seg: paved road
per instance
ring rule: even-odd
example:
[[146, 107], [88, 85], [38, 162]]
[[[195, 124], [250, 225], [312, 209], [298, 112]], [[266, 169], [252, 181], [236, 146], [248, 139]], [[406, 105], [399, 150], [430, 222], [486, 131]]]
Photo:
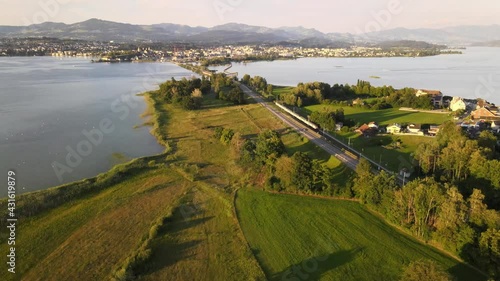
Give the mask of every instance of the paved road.
[[252, 98], [257, 102], [267, 109], [283, 122], [289, 126], [294, 129], [320, 147], [331, 155], [333, 155], [350, 168], [354, 170], [358, 164], [358, 160], [352, 158], [345, 153], [340, 149], [334, 146], [330, 143], [323, 139], [321, 135], [309, 129], [308, 127], [287, 114], [280, 111], [269, 105], [262, 97], [251, 90], [247, 87], [242, 84], [240, 86], [243, 92]]
[[[327, 141], [319, 134], [309, 129], [309, 127], [300, 122], [289, 115], [278, 110], [271, 106], [258, 94], [254, 92], [246, 86], [240, 83], [240, 87], [244, 93], [254, 99], [258, 103], [267, 109], [286, 124], [297, 131], [304, 136], [331, 155], [338, 159], [348, 167], [355, 170], [359, 160], [354, 159], [347, 154], [339, 148]], [[396, 178], [397, 183], [401, 186], [404, 185], [404, 181], [402, 177], [398, 176]], [[379, 171], [375, 170], [372, 172], [378, 173]]]

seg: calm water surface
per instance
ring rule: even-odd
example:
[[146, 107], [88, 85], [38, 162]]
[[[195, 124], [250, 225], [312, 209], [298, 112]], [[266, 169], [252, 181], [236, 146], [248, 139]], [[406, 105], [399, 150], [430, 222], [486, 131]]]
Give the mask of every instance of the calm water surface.
[[[308, 82], [319, 81], [331, 84], [355, 84], [358, 79], [369, 81], [376, 86], [391, 85], [397, 88], [409, 87], [441, 90], [445, 95], [454, 96], [460, 96], [468, 98], [485, 98], [500, 105], [500, 48], [474, 48], [466, 49], [462, 55], [445, 55], [430, 57], [406, 58], [307, 58], [288, 61], [260, 62], [244, 64], [235, 64], [230, 71], [239, 72], [240, 78], [245, 74], [258, 75], [266, 78], [272, 84], [288, 86], [295, 86], [300, 82]], [[221, 71], [225, 67], [218, 67], [214, 69]]]
[[[146, 107], [143, 97], [137, 97], [136, 94], [156, 88], [157, 84], [172, 77], [179, 78], [192, 76], [192, 73], [172, 64], [92, 64], [88, 60], [68, 58], [37, 57], [35, 58], [0, 58], [0, 175], [6, 176], [8, 169], [16, 171], [19, 192], [33, 191], [93, 176], [106, 171], [114, 165], [131, 159], [160, 153], [163, 149], [150, 134], [149, 127], [133, 128], [145, 122], [139, 117]], [[0, 192], [1, 198], [7, 195], [4, 187]], [[68, 157], [72, 150], [77, 155]]]

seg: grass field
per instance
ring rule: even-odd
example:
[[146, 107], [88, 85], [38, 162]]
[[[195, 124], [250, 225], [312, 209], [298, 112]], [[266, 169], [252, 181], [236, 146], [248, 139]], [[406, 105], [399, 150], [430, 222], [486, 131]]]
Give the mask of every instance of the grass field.
[[[379, 162], [390, 170], [396, 172], [403, 168], [412, 168], [413, 154], [421, 143], [429, 143], [436, 142], [436, 138], [429, 137], [405, 135], [385, 135], [366, 138], [357, 133], [352, 132], [350, 133], [339, 133], [335, 134], [336, 137], [346, 144], [351, 143], [351, 146], [359, 151], [365, 156], [378, 163]], [[399, 147], [392, 145], [398, 142], [401, 143]]]
[[[303, 150], [333, 168], [344, 169], [339, 161], [327, 155], [296, 133], [289, 130], [265, 109], [256, 104], [236, 106], [207, 97], [203, 102], [204, 109], [196, 111], [185, 111], [169, 105], [161, 106], [160, 112], [147, 114], [158, 119], [160, 126], [156, 128], [155, 134], [171, 145], [173, 152], [151, 167], [147, 165], [116, 183], [48, 209], [35, 216], [24, 219], [18, 231], [18, 258], [20, 262], [16, 272], [26, 280], [60, 280], [61, 275], [67, 280], [105, 280], [110, 278], [140, 246], [155, 222], [173, 212], [171, 216], [151, 242], [151, 258], [138, 274], [141, 280], [264, 280], [264, 275], [253, 255], [247, 247], [233, 211], [233, 191], [244, 182], [252, 181], [235, 162], [228, 147], [213, 138], [214, 127], [219, 126], [233, 129], [247, 137], [253, 137], [263, 130], [272, 129], [282, 132], [289, 154]], [[200, 167], [195, 180], [188, 178], [176, 168], [184, 164]], [[11, 280], [4, 270], [0, 275], [1, 280]], [[5, 243], [0, 246], [1, 251], [8, 252]], [[339, 173], [340, 178], [346, 173]]]
[[[243, 186], [259, 183], [260, 179], [254, 175], [246, 174], [236, 162], [229, 148], [213, 138], [214, 128], [220, 126], [232, 129], [246, 137], [254, 137], [265, 128], [280, 131], [289, 156], [298, 151], [306, 152], [338, 172], [338, 181], [345, 181], [351, 173], [335, 158], [328, 155], [295, 132], [288, 129], [262, 106], [252, 103], [236, 106], [211, 98], [205, 98], [202, 110], [185, 111], [170, 105], [159, 105], [148, 98], [149, 105], [155, 107], [156, 112], [149, 112], [148, 116], [157, 121], [153, 134], [172, 150], [169, 154], [155, 157], [156, 162], [143, 164], [129, 173], [111, 170], [109, 174], [118, 175], [118, 180], [85, 193], [72, 192], [71, 200], [58, 197], [61, 203], [44, 208], [37, 214], [23, 219], [19, 226], [17, 239], [18, 275], [25, 280], [77, 280], [109, 280], [117, 270], [130, 262], [130, 258], [154, 232], [149, 247], [151, 255], [145, 264], [138, 266], [138, 280], [265, 280], [265, 275], [239, 227], [233, 204], [234, 191]], [[192, 177], [182, 169], [188, 165], [197, 167], [197, 171]], [[346, 214], [332, 208], [331, 213], [340, 218]], [[2, 270], [0, 280], [10, 280], [11, 276]], [[151, 231], [160, 219], [164, 224], [156, 231]], [[0, 246], [0, 252], [7, 252], [7, 245], [3, 242]], [[262, 225], [249, 226], [248, 221], [242, 216], [246, 229]], [[269, 239], [269, 243], [279, 245], [281, 239]], [[311, 235], [310, 240], [321, 239], [321, 235]], [[284, 256], [284, 268], [291, 265]], [[276, 224], [281, 225], [290, 222], [290, 218]], [[52, 190], [53, 194], [65, 193]], [[266, 273], [270, 270], [266, 264]], [[252, 246], [254, 241], [250, 234]]]
[[371, 110], [355, 107], [331, 105], [312, 105], [304, 108], [304, 111], [308, 114], [315, 111], [320, 111], [326, 108], [333, 110], [343, 108], [345, 113], [346, 117], [354, 120], [360, 123], [376, 122], [381, 125], [390, 125], [396, 123], [402, 124], [406, 123], [429, 124], [434, 124], [439, 125], [452, 118], [446, 114], [437, 114], [421, 112], [412, 112], [402, 111], [394, 108], [382, 110]]
[[236, 204], [237, 210], [245, 236], [267, 276], [271, 280], [357, 280], [399, 280], [403, 267], [413, 260], [430, 259], [435, 261], [459, 280], [486, 280], [481, 274], [456, 260], [399, 232], [356, 202], [322, 199], [289, 195], [270, 194], [256, 189], [242, 189], [238, 192]]
[[[341, 169], [345, 167], [337, 160], [330, 157], [296, 133], [287, 129], [264, 108], [257, 104], [249, 104], [241, 106], [234, 106], [209, 100], [204, 102], [204, 109], [197, 111], [185, 111], [169, 105], [164, 106], [165, 118], [165, 127], [160, 128], [160, 134], [167, 135], [169, 140], [175, 142], [177, 160], [188, 163], [195, 163], [201, 167], [195, 187], [187, 194], [190, 215], [186, 218], [185, 211], [177, 209], [169, 226], [161, 231], [159, 236], [153, 243], [153, 258], [150, 269], [145, 271], [139, 280], [259, 280], [265, 278], [252, 253], [245, 245], [243, 234], [236, 227], [237, 219], [233, 214], [232, 192], [243, 184], [254, 181], [247, 176], [235, 162], [229, 149], [213, 137], [215, 127], [219, 126], [232, 129], [246, 137], [254, 137], [264, 129], [273, 129], [282, 132], [284, 142], [290, 155], [296, 151], [308, 151], [311, 157], [315, 157], [331, 167]], [[349, 173], [339, 173], [339, 179]]]
[[[167, 169], [158, 169], [150, 168], [138, 173], [124, 182], [114, 185], [94, 195], [86, 196], [78, 200], [71, 201], [57, 208], [27, 219], [23, 219], [19, 226], [17, 239], [19, 264], [17, 270], [18, 276], [22, 276], [24, 280], [61, 280], [60, 276], [64, 276], [66, 280], [81, 280], [82, 276], [86, 276], [87, 280], [104, 280], [110, 277], [111, 271], [129, 255], [130, 251], [139, 244], [144, 234], [148, 232], [151, 224], [154, 220], [166, 214], [176, 201], [188, 187], [186, 182], [176, 174]], [[9, 276], [5, 276], [6, 271], [1, 271], [1, 280], [8, 280]], [[5, 243], [1, 244], [0, 251], [6, 252]]]
[[[412, 135], [391, 135], [379, 136], [368, 138], [361, 137], [358, 133], [337, 133], [336, 136], [346, 144], [350, 142], [353, 147], [375, 162], [380, 163], [392, 171], [397, 172], [403, 168], [411, 168], [413, 160], [412, 156], [419, 144], [434, 142], [435, 139], [427, 137]], [[308, 114], [315, 111], [319, 111], [328, 108], [332, 110], [343, 108], [347, 117], [361, 123], [376, 122], [380, 125], [388, 125], [396, 123], [441, 124], [451, 119], [448, 115], [417, 112], [407, 112], [396, 109], [391, 109], [375, 111], [354, 107], [344, 107], [332, 105], [313, 105], [303, 109], [304, 113]], [[398, 141], [402, 143], [401, 147], [392, 147], [390, 144]]]

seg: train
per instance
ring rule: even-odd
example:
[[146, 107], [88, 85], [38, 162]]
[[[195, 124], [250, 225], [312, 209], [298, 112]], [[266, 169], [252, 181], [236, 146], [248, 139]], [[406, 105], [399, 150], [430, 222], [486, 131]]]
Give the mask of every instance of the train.
[[285, 106], [276, 101], [273, 102], [277, 105], [277, 106], [285, 111], [299, 120], [310, 127], [316, 131], [317, 131], [321, 128], [318, 125], [312, 122], [311, 122], [305, 118], [294, 112]]

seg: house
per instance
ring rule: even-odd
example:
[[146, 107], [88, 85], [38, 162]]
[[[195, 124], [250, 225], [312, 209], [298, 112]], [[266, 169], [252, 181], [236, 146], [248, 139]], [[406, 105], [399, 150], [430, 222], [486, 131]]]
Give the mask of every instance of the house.
[[473, 126], [475, 125], [466, 122], [462, 122], [460, 125], [462, 129], [467, 129], [472, 126]]
[[425, 90], [421, 89], [423, 90], [417, 90], [416, 93], [415, 93], [417, 97], [424, 96], [428, 96], [431, 98], [432, 102], [436, 107], [443, 106], [443, 100], [444, 96], [441, 91], [433, 90]]
[[432, 136], [436, 136], [439, 132], [440, 130], [440, 126], [432, 125], [431, 125], [428, 131], [428, 134]]
[[495, 132], [500, 133], [500, 121], [493, 121], [491, 124], [491, 130]]
[[371, 128], [378, 129], [379, 127], [377, 123], [375, 122], [371, 122], [367, 125]]
[[411, 175], [411, 171], [408, 170], [410, 169], [404, 168], [400, 170], [399, 176], [406, 178], [409, 178]]
[[394, 124], [392, 125], [387, 127], [387, 133], [392, 134], [396, 134], [401, 132], [402, 128], [400, 124]]
[[424, 134], [422, 130], [422, 126], [419, 124], [409, 124], [407, 128], [408, 132], [412, 134], [417, 134], [422, 135]]
[[366, 137], [375, 136], [378, 132], [378, 126], [377, 128], [373, 127], [371, 127], [367, 124], [363, 124], [363, 125], [359, 127], [356, 131], [357, 132], [364, 135]]
[[475, 120], [481, 120], [496, 121], [500, 121], [500, 115], [496, 114], [489, 109], [485, 107], [482, 107], [472, 112], [471, 117]]
[[335, 129], [336, 131], [340, 131], [342, 129], [343, 125], [343, 123], [341, 122], [337, 123], [335, 125], [336, 128]]
[[449, 106], [452, 111], [466, 110], [467, 106], [465, 102], [462, 98], [458, 97], [454, 97], [450, 103], [450, 106]]
[[363, 100], [359, 98], [355, 99], [357, 100], [352, 101], [352, 104], [355, 105], [363, 105], [365, 104]]
[[366, 124], [364, 124], [357, 129], [356, 129], [355, 133], [356, 132], [363, 134], [366, 131], [370, 129], [370, 127]]

